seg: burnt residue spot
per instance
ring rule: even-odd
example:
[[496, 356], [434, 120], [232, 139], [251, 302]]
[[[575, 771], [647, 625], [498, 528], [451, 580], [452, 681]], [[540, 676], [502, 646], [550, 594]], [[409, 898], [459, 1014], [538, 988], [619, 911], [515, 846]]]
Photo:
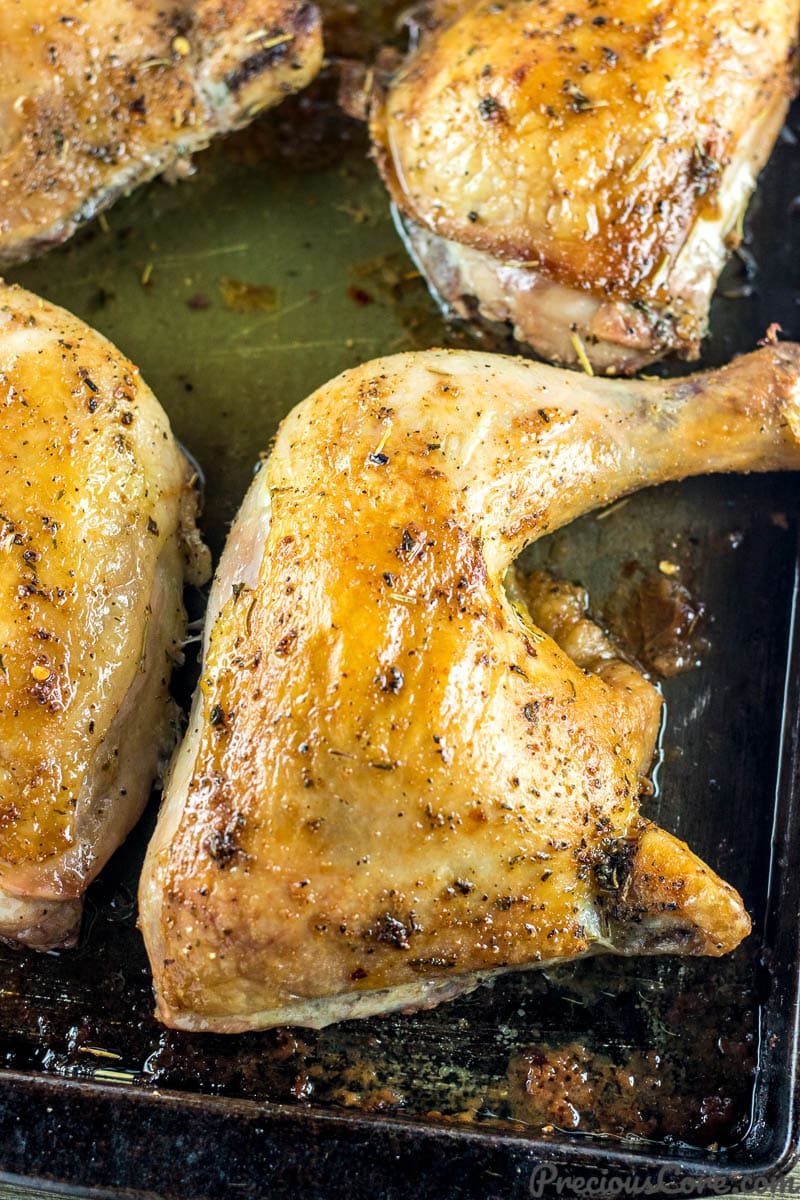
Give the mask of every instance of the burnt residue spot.
[[244, 816], [240, 813], [235, 813], [223, 829], [212, 832], [205, 840], [204, 847], [209, 856], [219, 868], [223, 868], [229, 865], [232, 860], [243, 853], [239, 843], [239, 836], [245, 824]]
[[403, 672], [397, 667], [393, 665], [378, 672], [375, 682], [379, 687], [382, 692], [390, 694], [398, 694], [402, 689], [404, 682]]
[[374, 296], [367, 289], [354, 285], [350, 285], [347, 289], [347, 295], [349, 299], [359, 307], [365, 307], [374, 303]]
[[[749, 1095], [755, 1066], [754, 1039], [723, 1000], [717, 1023], [703, 1020], [710, 1007], [719, 1006], [720, 998], [699, 985], [676, 998], [652, 993], [654, 1029], [667, 1038], [668, 1051], [640, 1025], [631, 1026], [633, 993], [623, 992], [614, 999], [619, 1013], [619, 1048], [598, 1047], [580, 1036], [557, 1045], [543, 1044], [526, 1047], [510, 1058], [507, 1077], [511, 1116], [536, 1128], [551, 1124], [561, 1129], [688, 1142], [700, 1146], [728, 1144], [744, 1134], [749, 1118]], [[588, 1002], [588, 993], [575, 996], [579, 1004]], [[675, 1052], [682, 1044], [687, 1061]]]

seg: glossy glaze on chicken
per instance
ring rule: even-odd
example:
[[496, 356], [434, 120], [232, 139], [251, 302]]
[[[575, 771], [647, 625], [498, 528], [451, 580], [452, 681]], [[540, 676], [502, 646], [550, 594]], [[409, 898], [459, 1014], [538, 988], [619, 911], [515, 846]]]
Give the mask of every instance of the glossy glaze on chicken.
[[318, 70], [322, 55], [320, 21], [314, 5], [304, 0], [177, 0], [167, 5], [155, 0], [5, 0], [0, 7], [0, 264], [17, 261], [69, 237], [76, 227], [112, 203], [117, 196], [169, 168], [187, 169], [192, 152], [203, 149], [215, 135], [244, 125], [257, 114], [308, 83]]
[[375, 71], [371, 126], [376, 157], [397, 209], [411, 250], [436, 293], [457, 313], [510, 324], [517, 339], [550, 360], [570, 364], [590, 362], [598, 371], [630, 371], [671, 351], [693, 359], [705, 332], [710, 298], [729, 251], [740, 240], [743, 211], [780, 128], [795, 86], [795, 52], [800, 14], [799, 0], [502, 0], [434, 0], [418, 9], [416, 44], [404, 63]]
[[166, 416], [132, 363], [74, 316], [20, 289], [0, 285], [0, 938], [43, 949], [70, 944], [75, 939], [85, 888], [139, 818], [158, 770], [175, 741], [178, 723], [167, 685], [173, 664], [180, 659], [185, 620], [182, 599], [184, 577], [197, 580], [207, 574], [207, 555], [195, 528], [196, 491], [191, 467], [173, 439]]
[[711, 471], [800, 468], [800, 347], [785, 345], [761, 350], [717, 372], [666, 382], [600, 380], [506, 357], [444, 351], [399, 355], [352, 369], [322, 388], [287, 417], [232, 529], [211, 596], [201, 683], [142, 875], [140, 911], [163, 1021], [178, 1028], [232, 1032], [284, 1023], [319, 1026], [345, 1018], [440, 1002], [496, 973], [597, 952], [723, 954], [750, 930], [742, 899], [680, 841], [639, 816], [640, 782], [652, 763], [661, 697], [588, 621], [575, 596], [536, 580], [522, 587], [506, 572], [525, 545], [597, 506], [656, 482]]

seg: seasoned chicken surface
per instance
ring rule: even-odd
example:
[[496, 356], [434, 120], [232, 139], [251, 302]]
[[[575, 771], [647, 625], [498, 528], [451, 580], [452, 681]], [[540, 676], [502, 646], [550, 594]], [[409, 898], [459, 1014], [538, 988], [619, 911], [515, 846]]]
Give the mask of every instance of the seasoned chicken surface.
[[174, 440], [166, 416], [132, 364], [99, 335], [70, 314], [17, 288], [0, 285], [0, 938], [42, 949], [71, 944], [76, 934], [84, 889], [138, 819], [162, 759], [174, 743], [175, 719], [167, 688], [172, 663], [179, 658], [184, 626], [182, 581], [207, 574], [207, 555], [194, 527], [195, 491], [190, 466]]
[[682, 843], [638, 815], [641, 780], [652, 762], [661, 698], [586, 619], [579, 596], [539, 578], [525, 585], [506, 573], [523, 546], [591, 509], [640, 487], [694, 473], [800, 467], [800, 347], [785, 345], [761, 350], [715, 373], [675, 381], [627, 382], [594, 379], [511, 358], [437, 350], [382, 359], [344, 373], [288, 415], [234, 525], [217, 574], [207, 619], [204, 667], [186, 739], [175, 761], [139, 888], [141, 923], [155, 976], [159, 1016], [174, 1028], [233, 1032], [285, 1023], [312, 1026], [447, 999], [494, 973], [597, 952], [723, 954], [737, 945], [751, 927], [740, 897]]
[[18, 260], [69, 237], [77, 226], [111, 203], [119, 194], [171, 167], [184, 168], [192, 153], [205, 147], [214, 135], [246, 124], [253, 116], [310, 82], [322, 61], [320, 22], [316, 8], [305, 0], [177, 0], [167, 5], [155, 0], [3, 0], [0, 13], [0, 263]]
[[377, 160], [399, 213], [409, 247], [437, 294], [458, 313], [510, 323], [517, 339], [551, 360], [572, 365], [586, 358], [599, 371], [630, 371], [671, 351], [694, 359], [705, 331], [710, 298], [728, 252], [740, 239], [742, 217], [759, 171], [768, 157], [795, 88], [794, 57], [800, 14], [800, 0], [505, 0], [432, 0], [420, 10], [415, 48], [395, 72], [376, 71], [371, 126]]

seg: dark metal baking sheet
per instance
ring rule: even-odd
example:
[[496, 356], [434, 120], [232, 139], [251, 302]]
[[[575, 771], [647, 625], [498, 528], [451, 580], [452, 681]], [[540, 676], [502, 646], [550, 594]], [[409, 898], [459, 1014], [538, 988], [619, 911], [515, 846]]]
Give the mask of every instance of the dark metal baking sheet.
[[[154, 1022], [146, 959], [135, 923], [135, 880], [156, 807], [91, 889], [80, 950], [46, 957], [0, 949], [0, 1176], [60, 1186], [197, 1198], [236, 1195], [512, 1197], [531, 1194], [547, 1180], [533, 1168], [558, 1163], [563, 1177], [597, 1179], [630, 1173], [658, 1188], [669, 1178], [705, 1180], [712, 1191], [786, 1170], [795, 1153], [800, 881], [797, 856], [800, 646], [795, 627], [798, 515], [796, 480], [777, 476], [692, 481], [637, 496], [600, 520], [593, 516], [542, 544], [526, 560], [587, 584], [595, 610], [618, 622], [628, 593], [664, 559], [676, 562], [689, 593], [706, 607], [699, 667], [664, 683], [668, 711], [656, 792], [646, 810], [684, 838], [742, 891], [754, 917], [754, 933], [738, 953], [725, 960], [593, 960], [552, 971], [514, 976], [432, 1012], [343, 1024], [321, 1032], [278, 1031], [229, 1039], [169, 1033]], [[198, 159], [197, 176], [176, 188], [160, 182], [124, 201], [65, 248], [9, 275], [100, 327], [138, 363], [207, 476], [206, 531], [216, 553], [257, 461], [285, 411], [345, 366], [395, 349], [469, 341], [441, 321], [398, 243], [359, 129], [335, 114], [325, 82], [311, 96], [291, 102], [251, 131]], [[791, 129], [800, 125], [797, 111], [767, 171], [748, 219], [748, 247], [725, 274], [703, 363], [714, 364], [751, 347], [773, 320], [800, 337], [800, 226], [793, 201], [800, 179]], [[177, 687], [186, 698], [197, 666], [190, 661]]]

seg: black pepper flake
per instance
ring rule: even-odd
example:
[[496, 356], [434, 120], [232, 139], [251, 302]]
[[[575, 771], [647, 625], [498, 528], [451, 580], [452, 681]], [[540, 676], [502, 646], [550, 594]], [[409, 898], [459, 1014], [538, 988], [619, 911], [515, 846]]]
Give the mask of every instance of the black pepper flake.
[[221, 705], [215, 704], [211, 709], [209, 715], [209, 722], [214, 728], [225, 723], [225, 713]]
[[569, 80], [565, 80], [562, 90], [570, 97], [573, 111], [581, 113], [591, 110], [593, 106], [593, 102], [576, 84]]
[[100, 392], [98, 387], [91, 378], [85, 368], [79, 368], [79, 374], [82, 380], [91, 391], [95, 393]]
[[371, 464], [378, 466], [386, 466], [389, 462], [389, 456], [383, 452], [373, 452], [368, 455], [367, 461]]
[[156, 522], [152, 517], [148, 517], [147, 528], [147, 532], [152, 535], [157, 536], [159, 535], [159, 530], [158, 526]]
[[481, 99], [478, 105], [478, 111], [481, 118], [486, 121], [499, 122], [505, 120], [505, 109], [494, 97], [488, 96]]
[[398, 694], [402, 689], [404, 682], [404, 676], [402, 671], [395, 666], [389, 666], [384, 670], [380, 671], [376, 677], [376, 681], [381, 691], [385, 693]]

